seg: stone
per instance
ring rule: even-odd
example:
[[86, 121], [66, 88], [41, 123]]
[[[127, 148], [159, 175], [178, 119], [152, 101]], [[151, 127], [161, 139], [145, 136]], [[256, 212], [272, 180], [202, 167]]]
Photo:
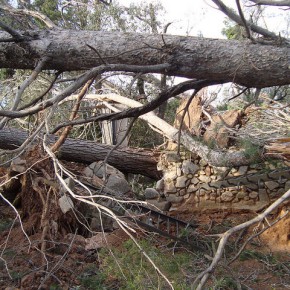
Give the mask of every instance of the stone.
[[60, 208], [64, 214], [70, 210], [74, 208], [74, 206], [73, 202], [69, 196], [67, 195], [63, 195], [58, 201]]
[[180, 168], [178, 167], [176, 170], [177, 176], [181, 176], [182, 174], [182, 172]]
[[175, 188], [174, 182], [170, 181], [172, 182], [165, 182], [165, 184], [164, 189], [166, 193], [173, 193], [177, 192], [176, 187]]
[[199, 188], [194, 185], [195, 184], [190, 184], [188, 188], [187, 189], [188, 194], [189, 193], [196, 192]]
[[199, 178], [200, 181], [204, 183], [208, 183], [211, 182], [211, 178], [208, 176], [204, 175], [200, 175]]
[[166, 153], [165, 156], [165, 160], [168, 162], [173, 162], [175, 163], [180, 162], [180, 156], [175, 152], [168, 152], [170, 153]]
[[205, 160], [201, 159], [199, 162], [200, 166], [205, 166], [209, 164], [205, 161]]
[[163, 191], [164, 189], [165, 184], [164, 179], [160, 179], [162, 180], [158, 180], [156, 183], [156, 186], [155, 187], [157, 191]]
[[174, 180], [178, 177], [177, 176], [176, 170], [171, 170], [173, 171], [166, 171], [163, 176], [164, 180], [168, 181], [171, 180], [173, 181]]
[[110, 175], [105, 185], [106, 187], [107, 188], [112, 191], [118, 195], [121, 195], [131, 191], [131, 188], [127, 181], [123, 178], [116, 175]]
[[159, 197], [159, 194], [157, 190], [153, 188], [146, 188], [144, 192], [144, 197], [145, 195], [146, 200], [151, 199], [155, 199]]
[[199, 173], [199, 175], [205, 175], [205, 171], [204, 170], [200, 170]]
[[212, 170], [211, 172], [211, 167], [209, 166], [207, 166], [204, 171], [205, 171], [205, 173], [207, 176], [211, 176]]
[[[65, 179], [64, 180], [64, 181], [69, 189], [72, 190], [75, 188], [75, 184], [74, 180], [70, 177], [69, 177]], [[60, 189], [60, 193], [63, 194], [67, 192], [68, 192], [67, 188], [63, 185], [61, 183]]]
[[182, 170], [184, 174], [194, 174], [199, 170], [199, 166], [198, 166], [189, 160], [184, 160], [182, 164]]
[[196, 185], [197, 184], [201, 181], [197, 178], [195, 177], [194, 176], [191, 180], [191, 183]]
[[229, 191], [224, 191], [226, 192], [222, 193], [221, 198], [221, 200], [225, 202], [229, 202], [233, 200], [235, 196], [234, 195], [233, 193]]
[[179, 191], [179, 195], [182, 196], [186, 195], [187, 191], [186, 189], [182, 189]]
[[93, 174], [100, 178], [103, 178], [104, 172], [104, 168], [105, 170], [106, 175], [116, 175], [120, 177], [121, 178], [125, 179], [125, 177], [123, 173], [114, 167], [108, 164], [104, 165], [102, 161], [98, 161], [100, 162], [95, 162], [89, 165], [88, 167], [92, 170]]
[[10, 170], [13, 171], [17, 172], [18, 173], [23, 173], [27, 170], [27, 166], [26, 161], [25, 159], [21, 159], [20, 157], [16, 157], [15, 159], [12, 159], [10, 166]]
[[264, 202], [268, 202], [266, 203], [270, 202], [269, 195], [268, 197], [267, 190], [265, 189], [260, 189], [259, 192], [259, 201]]
[[193, 174], [188, 174], [185, 176], [189, 179], [192, 179], [193, 178]]
[[252, 199], [256, 199], [258, 196], [259, 195], [258, 192], [253, 191], [249, 193], [249, 197]]
[[183, 196], [177, 196], [173, 194], [169, 195], [166, 199], [168, 201], [172, 203], [180, 203], [184, 200]]
[[170, 209], [171, 205], [172, 204], [168, 201], [164, 201], [150, 200], [148, 203], [148, 205], [152, 205], [153, 207], [152, 206], [153, 210], [156, 206], [160, 211], [168, 211]]
[[266, 181], [265, 184], [268, 189], [271, 190], [275, 189], [279, 187], [279, 183], [278, 183], [274, 181]]
[[245, 187], [251, 190], [258, 190], [259, 189], [257, 184], [251, 183], [250, 185], [250, 183], [245, 186]]
[[185, 188], [188, 184], [190, 181], [186, 176], [181, 176], [177, 178], [176, 181], [176, 187], [179, 188]]
[[238, 170], [238, 173], [241, 175], [245, 175], [247, 173], [248, 167], [249, 166], [240, 166]]
[[240, 200], [245, 198], [247, 195], [247, 193], [243, 191], [241, 191], [237, 193], [236, 198]]

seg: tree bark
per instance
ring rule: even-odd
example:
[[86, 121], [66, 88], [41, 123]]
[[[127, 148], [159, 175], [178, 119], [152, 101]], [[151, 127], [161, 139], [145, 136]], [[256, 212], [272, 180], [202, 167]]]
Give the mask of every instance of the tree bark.
[[[226, 82], [234, 82], [249, 87], [264, 87], [278, 85], [285, 85], [290, 83], [290, 71], [289, 62], [290, 48], [286, 46], [276, 46], [253, 44], [246, 41], [224, 40], [166, 35], [154, 35], [130, 33], [91, 31], [46, 30], [42, 31], [19, 32], [26, 39], [19, 42], [0, 42], [0, 68], [33, 69], [37, 61], [46, 55], [50, 60], [44, 65], [43, 69], [53, 69], [62, 71], [83, 70], [106, 64], [119, 64], [124, 65], [121, 71], [132, 71], [132, 65], [145, 66], [155, 66], [149, 72], [175, 76]], [[0, 39], [12, 38], [8, 33], [0, 31]]]
[[[157, 171], [157, 165], [159, 154], [159, 152], [135, 148], [124, 147], [114, 150], [109, 156], [108, 163], [125, 173], [131, 173], [144, 175], [157, 180], [161, 177], [161, 173]], [[57, 153], [59, 158], [64, 160], [84, 163], [89, 164], [95, 161], [104, 160], [109, 152], [115, 146], [102, 144], [92, 141], [72, 139], [68, 137]], [[18, 129], [11, 128], [0, 130], [0, 149], [6, 149], [10, 150], [18, 148], [25, 141], [28, 136], [27, 132]], [[52, 144], [56, 141], [56, 137], [50, 134], [49, 143]]]

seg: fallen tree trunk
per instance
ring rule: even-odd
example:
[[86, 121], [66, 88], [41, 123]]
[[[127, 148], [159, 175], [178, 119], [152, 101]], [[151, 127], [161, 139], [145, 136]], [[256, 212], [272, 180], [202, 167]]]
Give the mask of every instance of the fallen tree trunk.
[[[159, 179], [161, 175], [157, 170], [157, 165], [159, 154], [159, 152], [135, 148], [124, 147], [114, 150], [109, 156], [108, 163], [123, 172], [126, 173], [140, 174], [155, 179]], [[104, 160], [109, 152], [115, 146], [97, 143], [94, 141], [80, 140], [69, 138], [68, 137], [58, 152], [58, 157], [63, 160], [78, 162], [89, 164], [95, 161]], [[11, 128], [0, 130], [0, 149], [6, 149], [10, 150], [18, 148], [28, 137], [28, 133], [22, 130]], [[52, 144], [56, 141], [56, 136], [51, 135], [49, 139], [49, 143]]]
[[[50, 59], [44, 63], [42, 69], [66, 71], [90, 69], [102, 65], [106, 62], [105, 71], [149, 72], [191, 78], [225, 82], [234, 82], [247, 87], [264, 87], [289, 84], [289, 68], [288, 63], [289, 47], [254, 44], [244, 41], [209, 39], [201, 37], [186, 37], [182, 36], [128, 33], [97, 31], [46, 30], [18, 32], [25, 36], [23, 41], [7, 42], [0, 42], [0, 68], [34, 69], [37, 62], [45, 56]], [[0, 31], [0, 39], [6, 39], [11, 36], [6, 32]], [[140, 67], [131, 67], [136, 65]]]

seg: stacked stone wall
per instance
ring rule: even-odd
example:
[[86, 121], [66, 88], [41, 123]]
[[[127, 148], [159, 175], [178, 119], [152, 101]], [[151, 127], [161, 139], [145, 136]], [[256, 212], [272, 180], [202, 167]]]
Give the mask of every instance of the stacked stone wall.
[[290, 180], [283, 178], [278, 178], [278, 180], [271, 180], [260, 183], [259, 181], [250, 183], [246, 185], [214, 189], [207, 185], [226, 178], [235, 177], [274, 170], [285, 165], [281, 164], [272, 164], [268, 162], [246, 166], [241, 166], [238, 168], [216, 168], [211, 166], [202, 160], [197, 158], [192, 160], [184, 153], [180, 156], [173, 152], [167, 152], [161, 155], [158, 165], [158, 170], [162, 170], [163, 174], [163, 178], [157, 182], [155, 188], [147, 188], [145, 191], [146, 200], [150, 203], [164, 211], [171, 210], [181, 210], [185, 208], [193, 211], [207, 209], [217, 209], [260, 210], [269, 204], [271, 200], [281, 195], [290, 188]]

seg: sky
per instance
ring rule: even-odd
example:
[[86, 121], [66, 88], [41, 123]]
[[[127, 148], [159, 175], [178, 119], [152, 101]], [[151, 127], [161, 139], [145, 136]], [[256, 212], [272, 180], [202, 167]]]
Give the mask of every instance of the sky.
[[[224, 26], [225, 15], [215, 8], [215, 4], [210, 0], [159, 0], [162, 4], [166, 11], [165, 17], [167, 22], [174, 22], [168, 29], [168, 33], [173, 34], [199, 36], [201, 35], [208, 38], [224, 38], [221, 32], [225, 25]], [[285, 18], [288, 17], [290, 23], [290, 12], [287, 13], [280, 8], [272, 8], [266, 8], [265, 15], [266, 23], [269, 30], [274, 31], [280, 31], [283, 29], [287, 31]], [[156, 0], [119, 0], [120, 3], [127, 6], [132, 2], [137, 3], [152, 2], [156, 2]], [[234, 0], [225, 0], [222, 2], [236, 10], [236, 5]]]

